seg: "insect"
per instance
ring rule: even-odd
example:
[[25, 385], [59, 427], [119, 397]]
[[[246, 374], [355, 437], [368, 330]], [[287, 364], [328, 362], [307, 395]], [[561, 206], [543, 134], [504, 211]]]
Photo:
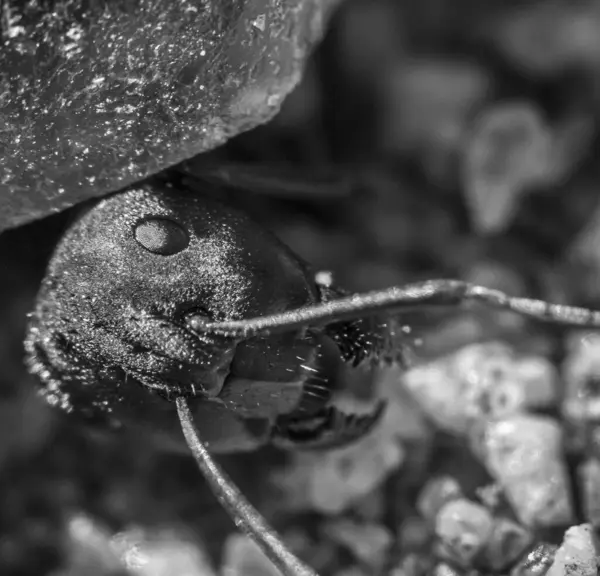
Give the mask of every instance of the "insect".
[[357, 441], [376, 425], [385, 407], [379, 403], [366, 417], [343, 413], [331, 403], [331, 390], [319, 367], [324, 348], [335, 343], [342, 360], [357, 365], [367, 362], [403, 362], [403, 344], [395, 314], [411, 309], [476, 301], [552, 323], [600, 327], [600, 312], [509, 296], [501, 292], [455, 280], [436, 280], [357, 295], [348, 294], [333, 283], [320, 281], [307, 264], [249, 217], [216, 200], [156, 179], [107, 197], [84, 212], [68, 229], [51, 259], [30, 323], [25, 345], [29, 370], [41, 380], [41, 392], [48, 402], [88, 422], [107, 427], [148, 426], [169, 444], [182, 446], [181, 432], [215, 494], [239, 527], [252, 537], [284, 575], [305, 576], [316, 574], [288, 551], [278, 537], [214, 461], [209, 453], [251, 450], [269, 442], [287, 449], [329, 449]]

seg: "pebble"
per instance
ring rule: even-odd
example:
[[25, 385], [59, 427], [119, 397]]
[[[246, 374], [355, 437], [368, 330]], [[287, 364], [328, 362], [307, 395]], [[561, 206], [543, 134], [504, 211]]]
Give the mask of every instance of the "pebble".
[[592, 529], [589, 524], [585, 524], [578, 526], [573, 526], [566, 531], [563, 542], [556, 553], [554, 561], [545, 576], [597, 576], [600, 566], [600, 559], [598, 555]]
[[552, 144], [551, 133], [538, 108], [530, 101], [513, 101], [489, 106], [476, 120], [464, 149], [463, 182], [467, 203], [471, 211], [473, 223], [478, 232], [496, 234], [503, 231], [512, 220], [523, 196], [533, 184], [544, 182], [549, 169]]
[[548, 417], [525, 414], [519, 414], [503, 420], [486, 422], [480, 431], [479, 438], [472, 437], [472, 446], [497, 483], [503, 488], [507, 499], [521, 522], [527, 526], [543, 527], [569, 524], [573, 519], [570, 482], [563, 456], [562, 429], [556, 421]]
[[475, 422], [490, 418], [501, 418], [524, 411], [530, 407], [538, 407], [551, 404], [556, 393], [556, 374], [551, 364], [542, 357], [517, 355], [510, 346], [501, 342], [467, 345], [454, 353], [409, 370], [403, 378], [404, 384], [423, 409], [440, 428], [447, 432], [458, 435], [466, 435]]
[[441, 508], [448, 502], [459, 499], [463, 496], [461, 488], [457, 481], [453, 478], [449, 476], [443, 476], [429, 480], [421, 490], [417, 500], [417, 509], [422, 516], [433, 523]]
[[466, 499], [463, 498], [446, 503], [437, 514], [435, 525], [435, 531], [445, 550], [451, 553], [453, 559], [458, 560], [464, 567], [469, 567], [474, 558], [488, 543], [492, 535], [494, 524], [493, 518], [488, 510], [482, 506]]
[[511, 576], [545, 576], [554, 560], [557, 546], [545, 543], [542, 543], [538, 545], [517, 564], [511, 571]]
[[214, 576], [215, 573], [210, 564], [207, 553], [197, 545], [196, 538], [192, 535], [173, 527], [169, 527], [153, 530], [137, 527], [132, 527], [112, 537], [112, 547], [119, 555], [122, 561], [133, 576], [171, 576], [175, 574], [179, 576]]
[[566, 386], [566, 391], [563, 406], [565, 417], [574, 422], [600, 421], [600, 335], [594, 333], [577, 331], [570, 336], [568, 343], [569, 351], [563, 365], [563, 376]]

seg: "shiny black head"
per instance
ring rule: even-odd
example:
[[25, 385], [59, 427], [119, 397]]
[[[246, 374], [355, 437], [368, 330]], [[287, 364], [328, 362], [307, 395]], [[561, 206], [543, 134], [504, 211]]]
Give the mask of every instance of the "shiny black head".
[[[26, 344], [29, 368], [41, 378], [48, 401], [88, 418], [120, 422], [132, 409], [152, 420], [154, 411], [173, 410], [165, 400], [180, 396], [214, 401], [213, 412], [225, 405], [251, 417], [264, 418], [264, 412], [292, 410], [301, 394], [301, 366], [315, 362], [315, 345], [303, 329], [277, 336], [243, 340], [215, 335], [193, 328], [205, 322], [236, 320], [280, 312], [318, 301], [318, 292], [302, 262], [276, 238], [242, 214], [208, 198], [163, 186], [148, 184], [104, 198], [72, 224], [55, 251], [33, 312]], [[277, 381], [279, 389], [292, 388], [288, 400], [282, 391], [281, 406], [267, 408], [261, 393], [247, 394], [251, 381]], [[273, 391], [267, 386], [263, 394], [273, 396]]]

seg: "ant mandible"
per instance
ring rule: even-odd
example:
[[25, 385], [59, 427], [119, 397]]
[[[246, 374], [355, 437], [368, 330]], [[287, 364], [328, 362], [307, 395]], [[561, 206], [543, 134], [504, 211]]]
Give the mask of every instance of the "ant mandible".
[[41, 392], [49, 403], [87, 421], [114, 427], [125, 425], [147, 426], [172, 445], [181, 444], [181, 431], [211, 489], [238, 527], [255, 540], [279, 571], [288, 576], [315, 576], [315, 572], [292, 554], [209, 454], [250, 450], [269, 443], [288, 449], [328, 449], [352, 443], [371, 431], [384, 411], [381, 403], [366, 417], [343, 413], [331, 404], [331, 391], [318, 366], [325, 343], [335, 343], [343, 360], [356, 365], [366, 362], [401, 362], [403, 352], [394, 314], [430, 306], [449, 306], [474, 301], [554, 324], [600, 327], [600, 312], [524, 298], [513, 298], [502, 292], [456, 280], [433, 280], [360, 294], [349, 294], [333, 284], [319, 282], [310, 267], [275, 237], [245, 215], [210, 197], [153, 180], [105, 198], [82, 214], [67, 230], [50, 262], [31, 318], [25, 345], [29, 370], [41, 380]]

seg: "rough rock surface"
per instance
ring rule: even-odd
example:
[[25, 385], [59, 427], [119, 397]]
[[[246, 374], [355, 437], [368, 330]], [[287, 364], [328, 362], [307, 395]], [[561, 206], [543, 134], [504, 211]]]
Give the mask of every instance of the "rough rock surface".
[[220, 144], [235, 135], [270, 119], [278, 110], [283, 99], [299, 81], [307, 54], [322, 34], [325, 18], [339, 0], [119, 0], [98, 3], [63, 0], [22, 2], [11, 0], [2, 3], [0, 31], [0, 230], [55, 212], [87, 199], [114, 191]]

